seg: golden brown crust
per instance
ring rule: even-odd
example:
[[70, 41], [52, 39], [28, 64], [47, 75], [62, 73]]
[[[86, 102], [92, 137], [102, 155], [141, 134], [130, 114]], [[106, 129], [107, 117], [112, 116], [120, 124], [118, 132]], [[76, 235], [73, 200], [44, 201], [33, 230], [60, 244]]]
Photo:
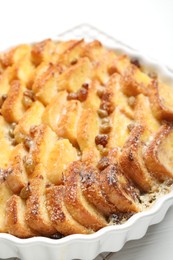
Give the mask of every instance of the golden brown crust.
[[124, 146], [121, 154], [119, 160], [120, 166], [126, 176], [127, 176], [141, 189], [146, 192], [151, 190], [155, 186], [153, 182], [152, 177], [148, 171], [143, 160], [143, 150], [145, 146], [141, 140], [144, 129], [142, 126], [138, 125], [132, 129], [131, 133]]
[[47, 173], [47, 177], [50, 181], [51, 183], [58, 184], [56, 185], [62, 184], [63, 180], [63, 173], [71, 162], [76, 161], [78, 158], [77, 152], [76, 150], [69, 141], [68, 139], [61, 139], [57, 141], [57, 142], [54, 146], [49, 155], [48, 155], [46, 167]]
[[52, 224], [51, 220], [49, 218], [48, 213], [46, 207], [46, 196], [45, 192], [46, 188], [46, 180], [45, 169], [41, 165], [37, 165], [34, 172], [31, 177], [30, 180], [29, 184], [27, 188], [29, 190], [28, 193], [28, 197], [26, 200], [26, 209], [25, 218], [27, 223], [30, 228], [43, 235], [48, 236], [52, 235], [52, 234], [56, 233], [56, 231]]
[[108, 201], [104, 195], [104, 193], [101, 187], [100, 186], [100, 174], [96, 168], [90, 166], [90, 167], [83, 168], [85, 169], [80, 173], [81, 181], [80, 180], [81, 184], [82, 191], [87, 200], [97, 208], [100, 212], [106, 216], [110, 216], [109, 215], [118, 211], [117, 207], [113, 204]]
[[70, 142], [75, 146], [77, 146], [77, 128], [79, 119], [81, 115], [81, 103], [77, 100], [71, 100], [67, 102], [64, 105], [60, 115], [59, 118], [57, 125], [56, 132], [58, 136], [69, 139]]
[[32, 86], [32, 89], [38, 99], [39, 100], [45, 105], [49, 104], [54, 97], [57, 93], [58, 92], [58, 88], [57, 81], [60, 74], [63, 70], [61, 66], [59, 65], [54, 64], [45, 62], [46, 63], [41, 63], [39, 67], [37, 67], [35, 74], [34, 82]]
[[[173, 126], [168, 124], [164, 124], [159, 130], [153, 138], [149, 144], [144, 154], [144, 157], [145, 163], [149, 171], [160, 181], [161, 181], [165, 180], [169, 178], [173, 178], [172, 161], [172, 150], [173, 130]], [[165, 156], [165, 154], [166, 150], [167, 152]]]
[[27, 184], [28, 180], [28, 179], [24, 165], [24, 157], [26, 156], [26, 152], [24, 148], [23, 144], [20, 144], [16, 146], [11, 154], [10, 158], [10, 162], [7, 169], [7, 182], [10, 188], [15, 194], [19, 194], [22, 188]]
[[30, 136], [30, 130], [31, 128], [36, 126], [42, 123], [41, 118], [44, 111], [44, 106], [38, 101], [37, 101], [32, 104], [32, 105], [25, 113], [23, 117], [19, 120], [18, 125], [15, 127], [14, 132], [15, 139], [18, 143], [21, 142], [21, 137], [22, 135], [26, 136]]
[[84, 57], [86, 58], [80, 58], [77, 63], [71, 67], [67, 68], [67, 70], [61, 74], [58, 78], [57, 82], [58, 90], [66, 90], [69, 92], [75, 92], [79, 90], [83, 83], [87, 82], [90, 77], [91, 77], [92, 69], [92, 65], [88, 58]]
[[24, 114], [25, 110], [25, 108], [22, 101], [23, 97], [24, 87], [20, 81], [16, 80], [11, 83], [11, 85], [9, 91], [7, 95], [7, 99], [4, 102], [2, 108], [2, 114], [5, 119], [10, 123], [14, 122], [18, 122]]
[[[4, 181], [4, 177], [2, 181], [2, 179], [1, 179], [0, 186], [0, 232], [7, 232], [7, 228], [5, 223], [6, 215], [6, 204], [8, 199], [11, 198], [12, 194], [12, 193], [9, 187], [8, 188], [8, 184]], [[2, 178], [2, 174], [4, 175], [1, 170], [1, 176]]]
[[19, 61], [25, 56], [29, 54], [30, 54], [31, 47], [29, 45], [25, 44], [21, 45], [20, 45], [14, 48], [13, 48], [7, 52], [3, 53], [1, 56], [1, 62], [4, 67], [7, 67], [12, 65], [18, 62]]
[[118, 165], [113, 164], [115, 165], [110, 165], [105, 169], [101, 172], [99, 177], [100, 179], [100, 183], [101, 189], [104, 193], [108, 201], [114, 205], [120, 212], [138, 212], [140, 211], [140, 207], [136, 191], [132, 184], [128, 180], [121, 172], [119, 169]]
[[32, 52], [31, 50], [32, 56], [32, 60], [35, 65], [39, 65], [41, 62], [49, 60], [51, 55], [50, 48], [52, 51], [52, 53], [55, 49], [55, 45], [54, 43], [51, 39], [48, 39], [44, 40], [38, 43], [34, 44], [33, 48], [32, 46]]
[[33, 161], [35, 166], [40, 163], [44, 165], [46, 165], [47, 161], [47, 155], [52, 149], [57, 140], [58, 139], [56, 135], [47, 125], [42, 124], [34, 128], [32, 132], [33, 142], [30, 148], [29, 157], [31, 157]]
[[25, 220], [25, 204], [20, 197], [16, 195], [12, 195], [7, 202], [6, 207], [6, 224], [7, 232], [8, 232], [13, 235], [23, 238], [33, 237], [34, 236], [35, 236], [39, 234], [30, 229]]
[[173, 120], [173, 107], [172, 88], [160, 82], [157, 81], [159, 80], [153, 80], [151, 84], [150, 85], [149, 97], [150, 99], [151, 107], [156, 118], [157, 118], [160, 120], [169, 120], [169, 121]]
[[95, 138], [99, 132], [99, 120], [97, 112], [93, 109], [92, 108], [84, 110], [83, 110], [78, 122], [77, 129], [77, 141], [79, 146], [82, 152], [85, 149], [96, 146], [95, 145]]
[[95, 231], [107, 225], [107, 223], [103, 216], [101, 215], [99, 211], [96, 210], [96, 208], [87, 202], [82, 192], [80, 181], [81, 162], [73, 162], [67, 169], [64, 174], [65, 193], [64, 200], [66, 206], [68, 210], [74, 219], [76, 219], [78, 222], [86, 227], [91, 229]]
[[52, 100], [49, 105], [47, 105], [44, 112], [42, 116], [42, 119], [43, 123], [47, 124], [52, 130], [56, 132], [57, 128], [58, 120], [59, 122], [60, 115], [64, 106], [65, 103], [66, 105], [67, 99], [67, 92], [65, 91], [61, 91], [57, 93], [57, 94]]
[[61, 186], [55, 186], [48, 188], [46, 192], [47, 196], [47, 207], [50, 217], [50, 219], [52, 222], [57, 231], [65, 235], [80, 233], [81, 234], [88, 234], [92, 233], [92, 230], [87, 228], [83, 226], [74, 219], [68, 211], [64, 203], [65, 189], [65, 187], [60, 185]]

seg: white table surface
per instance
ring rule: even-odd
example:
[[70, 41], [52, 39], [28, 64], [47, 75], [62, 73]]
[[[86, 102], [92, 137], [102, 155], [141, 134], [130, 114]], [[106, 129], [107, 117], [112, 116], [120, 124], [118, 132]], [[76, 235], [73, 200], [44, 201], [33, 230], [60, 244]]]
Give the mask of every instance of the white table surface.
[[[69, 1], [65, 0], [41, 0], [34, 1], [22, 0], [0, 0], [0, 51], [17, 43], [35, 41], [50, 37], [58, 34], [82, 23], [88, 23], [106, 32], [110, 35], [154, 57], [173, 68], [173, 1], [171, 0], [93, 0], [73, 0]], [[144, 260], [148, 259], [157, 260], [173, 260], [173, 206], [169, 211], [163, 222], [157, 225], [150, 227], [145, 237], [137, 241], [128, 242], [122, 250], [113, 255], [108, 259], [125, 260]], [[97, 260], [102, 259], [98, 256]]]

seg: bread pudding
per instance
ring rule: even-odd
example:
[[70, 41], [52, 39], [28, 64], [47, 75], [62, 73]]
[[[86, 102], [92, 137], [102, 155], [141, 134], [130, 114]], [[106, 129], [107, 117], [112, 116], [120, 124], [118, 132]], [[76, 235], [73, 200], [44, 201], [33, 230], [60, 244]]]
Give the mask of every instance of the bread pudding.
[[173, 180], [173, 89], [162, 81], [159, 76], [152, 72], [148, 73], [139, 61], [106, 48], [97, 40], [88, 43], [83, 40], [72, 40], [64, 42], [56, 42], [49, 39], [30, 45], [20, 45], [0, 55], [0, 142], [1, 146], [0, 161], [0, 231], [22, 238], [37, 236], [58, 237], [74, 234], [90, 234], [106, 226], [122, 223], [135, 213], [145, 210], [160, 196], [170, 191]]

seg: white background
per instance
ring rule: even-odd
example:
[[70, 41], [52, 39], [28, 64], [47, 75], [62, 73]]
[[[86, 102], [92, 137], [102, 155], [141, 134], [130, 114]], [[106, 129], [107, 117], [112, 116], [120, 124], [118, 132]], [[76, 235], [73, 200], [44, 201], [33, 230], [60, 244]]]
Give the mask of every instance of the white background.
[[115, 37], [123, 41], [136, 48], [146, 52], [148, 54], [159, 59], [164, 62], [173, 66], [173, 0], [86, 0], [55, 0], [29, 0], [0, 0], [0, 49], [3, 49], [7, 45], [14, 43], [31, 41], [51, 36], [68, 29], [81, 23], [89, 23], [105, 31]]
[[[65, 0], [58, 1], [50, 0], [43, 1], [37, 0], [33, 1], [11, 0], [0, 0], [0, 51], [17, 43], [35, 41], [50, 37], [67, 30], [82, 23], [88, 23], [104, 31], [118, 39], [130, 45], [159, 60], [173, 68], [173, 0], [113, 0], [88, 0], [82, 1], [73, 0], [69, 1]], [[165, 220], [160, 224], [150, 228], [146, 237], [141, 240], [129, 242], [122, 250], [114, 255], [111, 259], [124, 260], [143, 260], [147, 259], [160, 260], [173, 260], [173, 208], [171, 208]]]

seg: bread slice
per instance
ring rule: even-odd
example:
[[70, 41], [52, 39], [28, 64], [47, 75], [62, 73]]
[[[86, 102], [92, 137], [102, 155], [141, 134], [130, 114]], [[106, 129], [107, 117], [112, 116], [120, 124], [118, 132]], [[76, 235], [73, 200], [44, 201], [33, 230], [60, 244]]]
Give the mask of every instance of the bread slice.
[[47, 163], [46, 165], [47, 177], [51, 183], [57, 184], [61, 184], [62, 182], [63, 173], [70, 163], [77, 160], [78, 158], [77, 152], [76, 150], [69, 141], [68, 139], [59, 139], [54, 145], [54, 146], [48, 155]]
[[123, 91], [126, 95], [131, 96], [135, 96], [141, 93], [145, 95], [149, 94], [148, 93], [148, 89], [151, 82], [151, 78], [146, 74], [141, 71], [138, 67], [132, 64], [130, 64], [130, 65], [127, 69], [123, 75], [124, 77]]
[[0, 232], [5, 232], [3, 233], [7, 232], [7, 228], [5, 224], [6, 214], [6, 206], [7, 200], [11, 197], [12, 193], [12, 192], [9, 187], [7, 183], [6, 182], [5, 180], [4, 182], [3, 176], [5, 179], [5, 175], [6, 173], [1, 170], [0, 173], [0, 178], [1, 176], [0, 181]]
[[118, 109], [120, 108], [116, 108], [112, 114], [110, 116], [111, 129], [109, 135], [108, 143], [107, 144], [107, 148], [112, 149], [117, 147], [122, 148], [126, 141], [128, 137], [130, 132], [129, 131], [128, 126], [133, 124], [133, 121], [123, 113]]
[[80, 58], [76, 64], [70, 67], [66, 70], [58, 77], [57, 84], [58, 90], [66, 90], [69, 92], [77, 92], [81, 87], [83, 83], [87, 82], [90, 77], [91, 77], [92, 69], [92, 65], [88, 58], [86, 57], [84, 58]]
[[67, 92], [65, 90], [57, 93], [57, 94], [52, 100], [49, 105], [47, 105], [44, 112], [42, 116], [42, 119], [43, 123], [47, 124], [52, 130], [56, 132], [57, 128], [57, 126], [60, 116], [61, 113], [65, 103], [67, 102]]
[[160, 120], [167, 120], [171, 121], [173, 118], [173, 99], [172, 94], [173, 96], [173, 90], [167, 85], [158, 81], [159, 80], [153, 80], [150, 86], [149, 96], [152, 110], [155, 116]]
[[[81, 54], [82, 54], [83, 48], [85, 44], [83, 39], [79, 40], [68, 41], [67, 43], [64, 42], [59, 44], [57, 49], [59, 50], [60, 48], [60, 53], [58, 58], [58, 62], [68, 67], [71, 65], [73, 66], [73, 65], [77, 63], [79, 58], [80, 58]], [[64, 49], [63, 51], [61, 50]]]
[[111, 203], [121, 212], [138, 212], [141, 210], [138, 198], [138, 194], [137, 192], [130, 181], [123, 175], [118, 166], [118, 165], [114, 164], [110, 165], [100, 172], [99, 178], [100, 186], [105, 195], [107, 200]]
[[22, 188], [26, 185], [28, 181], [28, 177], [25, 169], [24, 162], [24, 158], [27, 154], [27, 153], [22, 143], [20, 144], [18, 144], [14, 149], [11, 154], [9, 161], [7, 178], [7, 182], [10, 188], [15, 194], [19, 194]]
[[133, 118], [133, 113], [132, 109], [129, 105], [128, 102], [128, 98], [123, 94], [122, 90], [123, 84], [124, 84], [122, 79], [123, 79], [119, 74], [115, 73], [110, 77], [110, 78], [105, 87], [105, 92], [102, 97], [102, 99], [101, 108], [106, 110], [109, 114], [113, 112], [116, 107], [119, 107], [120, 110], [126, 114], [127, 114], [128, 117]]
[[27, 223], [30, 228], [41, 234], [45, 236], [49, 236], [55, 233], [56, 233], [56, 229], [53, 226], [48, 214], [46, 207], [46, 193], [45, 195], [47, 180], [45, 168], [40, 164], [35, 167], [34, 173], [31, 175], [28, 190], [29, 188], [29, 194], [26, 200], [26, 209], [25, 218]]
[[94, 80], [89, 83], [91, 84], [88, 84], [87, 96], [86, 100], [82, 103], [84, 109], [92, 108], [93, 109], [98, 110], [100, 106], [101, 101], [99, 97], [97, 92], [98, 92], [100, 86], [98, 81]]
[[83, 45], [83, 50], [81, 55], [84, 57], [88, 57], [91, 61], [95, 61], [96, 59], [99, 60], [105, 53], [106, 55], [108, 51], [104, 48], [100, 41], [96, 40], [93, 41], [88, 43], [85, 43], [84, 47]]
[[128, 96], [135, 96], [141, 93], [147, 95], [149, 86], [152, 80], [151, 79], [147, 74], [142, 72], [138, 67], [131, 63], [127, 55], [122, 55], [115, 58], [110, 66], [109, 70], [111, 73], [116, 72], [120, 73], [123, 77], [124, 82], [123, 87], [123, 92]]
[[14, 148], [13, 144], [12, 146], [12, 141], [9, 135], [9, 130], [10, 132], [11, 127], [4, 119], [0, 114], [0, 140], [1, 150], [2, 152], [0, 154], [0, 168], [5, 169], [7, 167], [11, 153]]
[[20, 197], [16, 195], [12, 195], [8, 200], [6, 204], [6, 208], [5, 225], [8, 233], [21, 238], [27, 238], [39, 235], [38, 233], [30, 229], [25, 220], [25, 203]]
[[148, 97], [144, 96], [143, 94], [139, 94], [135, 99], [134, 118], [136, 123], [133, 127], [129, 137], [122, 151], [122, 155], [120, 157], [120, 164], [125, 174], [126, 174], [141, 188], [145, 191], [149, 191], [151, 188], [155, 189], [157, 185], [154, 184], [154, 180], [152, 176], [148, 171], [146, 167], [143, 159], [143, 155], [148, 143], [152, 137], [158, 130], [160, 127], [160, 123], [153, 115]]
[[1, 58], [0, 58], [2, 63], [4, 67], [9, 67], [15, 64], [25, 57], [29, 57], [31, 52], [31, 46], [26, 44], [21, 44], [23, 45], [19, 45], [13, 48], [12, 48], [6, 52], [2, 54], [1, 53]]
[[34, 72], [35, 72], [35, 68], [31, 62], [30, 52], [28, 54], [24, 56], [17, 62], [12, 66], [14, 75], [14, 79], [17, 79], [21, 81], [26, 86], [30, 88], [33, 82]]
[[47, 39], [33, 45], [32, 48], [31, 52], [32, 56], [32, 62], [37, 66], [41, 63], [45, 61], [50, 61], [52, 54], [56, 49], [56, 45], [51, 39]]
[[[106, 83], [106, 80], [107, 82], [109, 76], [108, 73], [108, 66], [116, 56], [115, 52], [108, 50], [97, 40], [94, 40], [94, 41], [87, 43], [81, 45], [81, 50], [80, 48], [81, 54], [80, 52], [81, 57], [88, 57], [90, 61], [91, 61], [93, 65], [92, 78], [98, 81], [102, 84]], [[97, 62], [94, 61], [98, 60], [97, 61]]]
[[36, 97], [45, 105], [49, 104], [53, 98], [54, 98], [58, 91], [58, 86], [57, 84], [58, 78], [62, 70], [61, 66], [53, 64], [54, 63], [48, 63], [44, 62], [46, 63], [41, 63], [37, 68], [35, 74], [34, 80], [34, 84], [32, 85], [32, 89], [35, 94]]
[[113, 62], [109, 64], [109, 66], [108, 70], [110, 75], [114, 74], [115, 73], [120, 73], [118, 74], [123, 75], [129, 66], [130, 64], [129, 57], [127, 55], [123, 54], [121, 55], [117, 55], [117, 57], [112, 61]]
[[99, 120], [97, 112], [95, 109], [89, 108], [87, 109], [82, 111], [77, 127], [77, 141], [82, 152], [85, 149], [96, 146], [95, 145], [95, 138], [99, 133]]
[[32, 104], [32, 105], [26, 112], [24, 116], [20, 119], [17, 126], [15, 127], [14, 132], [15, 139], [18, 143], [22, 141], [21, 138], [22, 134], [24, 136], [30, 136], [30, 133], [31, 127], [37, 126], [37, 125], [41, 124], [41, 118], [44, 111], [44, 106], [38, 101], [37, 101]]
[[97, 164], [101, 157], [100, 151], [94, 146], [95, 147], [89, 147], [83, 150], [81, 155], [81, 159], [84, 164], [84, 165], [91, 166], [91, 165], [93, 166], [97, 166]]
[[172, 159], [173, 149], [172, 145], [173, 141], [173, 129], [172, 125], [167, 124], [163, 124], [160, 128], [148, 145], [145, 151], [144, 156], [145, 163], [148, 169], [159, 181], [163, 181], [169, 179], [173, 179], [173, 168]]
[[148, 171], [145, 165], [143, 158], [143, 152], [145, 148], [145, 145], [143, 141], [142, 136], [145, 130], [143, 126], [139, 125], [136, 125], [132, 130], [129, 137], [126, 142], [122, 150], [122, 152], [119, 158], [119, 160], [120, 166], [125, 175], [129, 178], [143, 191], [148, 192], [155, 189], [155, 183], [151, 175]]
[[74, 219], [68, 211], [64, 203], [65, 190], [65, 186], [59, 185], [61, 186], [52, 186], [46, 189], [46, 203], [50, 218], [51, 221], [56, 230], [64, 235], [77, 234], [88, 234], [92, 233], [92, 230], [87, 228], [83, 226]]
[[6, 121], [10, 123], [14, 122], [18, 122], [23, 116], [25, 112], [25, 107], [22, 102], [24, 90], [25, 90], [25, 86], [18, 80], [14, 80], [11, 84], [10, 88], [8, 92], [7, 97], [3, 104], [2, 109], [2, 114]]
[[[135, 122], [141, 125], [145, 128], [145, 132], [143, 135], [143, 142], [145, 138], [145, 141], [147, 142], [153, 134], [157, 132], [159, 129], [161, 125], [160, 123], [154, 115], [152, 109], [151, 110], [151, 105], [148, 97], [143, 95], [144, 94], [139, 94], [135, 99], [134, 116]], [[144, 136], [145, 134], [145, 137]]]
[[86, 227], [95, 231], [107, 225], [107, 223], [105, 219], [101, 213], [93, 206], [86, 200], [81, 188], [80, 175], [81, 169], [81, 163], [80, 161], [76, 161], [71, 164], [64, 173], [64, 178], [65, 192], [64, 201], [67, 208], [67, 209], [74, 219]]
[[12, 72], [14, 72], [12, 67], [8, 67], [8, 68], [2, 71], [0, 75], [0, 94], [1, 100], [0, 98], [1, 103], [1, 107], [2, 105], [4, 100], [1, 98], [5, 96], [6, 97], [8, 92], [10, 88], [10, 84], [12, 79], [13, 79], [14, 75], [13, 75], [14, 73]]
[[108, 216], [113, 213], [117, 212], [117, 208], [112, 203], [108, 202], [100, 185], [100, 174], [96, 168], [92, 166], [88, 166], [86, 167], [82, 167], [84, 168], [81, 172], [80, 174], [81, 180], [80, 179], [82, 191], [87, 200], [97, 208], [103, 215]]
[[42, 124], [34, 128], [32, 134], [33, 140], [33, 144], [30, 149], [28, 157], [32, 159], [33, 163], [36, 167], [37, 164], [43, 164], [43, 166], [46, 166], [47, 162], [48, 156], [55, 144], [58, 139], [56, 135], [47, 125]]
[[80, 119], [81, 113], [81, 103], [77, 100], [71, 100], [67, 102], [64, 105], [60, 115], [59, 118], [57, 125], [56, 132], [59, 137], [67, 138], [74, 146], [77, 146], [77, 129], [78, 123]]

